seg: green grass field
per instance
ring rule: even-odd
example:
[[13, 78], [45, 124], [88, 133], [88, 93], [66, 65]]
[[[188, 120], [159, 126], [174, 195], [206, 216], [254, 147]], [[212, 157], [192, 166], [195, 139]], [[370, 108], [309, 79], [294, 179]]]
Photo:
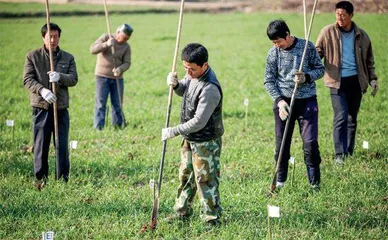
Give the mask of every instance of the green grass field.
[[[317, 85], [320, 110], [319, 121], [319, 141], [322, 159], [322, 178], [321, 191], [315, 194], [309, 190], [298, 130], [294, 134], [292, 152], [296, 162], [293, 186], [289, 183], [276, 197], [268, 200], [266, 194], [273, 175], [274, 127], [272, 112], [272, 102], [263, 85], [264, 68], [267, 51], [272, 46], [265, 33], [269, 21], [278, 18], [286, 19], [293, 35], [304, 36], [303, 15], [272, 13], [184, 14], [180, 50], [189, 42], [201, 42], [209, 51], [209, 63], [217, 74], [224, 90], [224, 118], [225, 132], [221, 157], [221, 198], [224, 211], [222, 226], [208, 231], [199, 220], [199, 202], [195, 201], [195, 214], [188, 223], [167, 224], [161, 220], [171, 213], [178, 184], [178, 173], [180, 138], [174, 138], [168, 142], [160, 202], [160, 221], [156, 232], [139, 233], [141, 226], [150, 221], [154, 191], [149, 186], [150, 179], [157, 179], [162, 147], [160, 134], [165, 122], [168, 92], [165, 79], [172, 66], [179, 13], [165, 14], [113, 14], [110, 18], [112, 29], [125, 22], [131, 23], [135, 31], [130, 41], [133, 53], [131, 70], [125, 74], [124, 110], [128, 126], [123, 130], [116, 130], [109, 126], [102, 132], [93, 131], [94, 83], [94, 68], [96, 57], [89, 53], [89, 48], [96, 38], [107, 30], [104, 15], [52, 17], [51, 21], [62, 27], [61, 48], [75, 55], [79, 77], [78, 85], [70, 89], [70, 140], [78, 140], [78, 149], [70, 149], [71, 167], [70, 183], [53, 181], [55, 156], [53, 146], [50, 158], [50, 178], [47, 186], [40, 193], [33, 185], [33, 155], [22, 148], [32, 144], [31, 116], [28, 93], [23, 86], [22, 74], [26, 53], [43, 45], [40, 30], [46, 18], [0, 19], [0, 239], [41, 239], [41, 232], [54, 231], [57, 239], [267, 239], [267, 203], [281, 207], [281, 217], [271, 219], [272, 239], [383, 239], [387, 237], [388, 185], [388, 123], [387, 78], [388, 80], [387, 38], [388, 15], [356, 14], [354, 20], [359, 26], [367, 31], [373, 43], [377, 74], [381, 80], [379, 93], [374, 99], [368, 91], [364, 96], [360, 112], [356, 153], [342, 168], [333, 164], [332, 111], [329, 92], [320, 79]], [[0, 12], [38, 12], [44, 12], [46, 6], [37, 4], [0, 4]], [[321, 28], [334, 21], [334, 14], [316, 14], [311, 39], [314, 43]], [[102, 11], [104, 6], [52, 5], [50, 11], [79, 10]], [[179, 121], [180, 99], [174, 95], [170, 123], [175, 126]], [[245, 127], [245, 108], [243, 104], [245, 98], [249, 99], [248, 127]], [[6, 119], [16, 120], [14, 129], [6, 126]], [[185, 71], [178, 61], [178, 74], [181, 78]], [[363, 141], [369, 141], [369, 149], [362, 149]], [[126, 5], [116, 9], [127, 10]]]

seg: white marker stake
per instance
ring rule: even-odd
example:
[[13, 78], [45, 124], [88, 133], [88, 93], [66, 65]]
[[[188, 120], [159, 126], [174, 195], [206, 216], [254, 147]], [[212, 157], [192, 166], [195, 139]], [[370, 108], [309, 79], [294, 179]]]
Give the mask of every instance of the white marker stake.
[[7, 118], [6, 122], [6, 126], [13, 128], [12, 129], [12, 144], [14, 141], [14, 120], [8, 120]]
[[14, 120], [6, 120], [6, 126], [11, 127], [15, 126], [14, 125]]
[[270, 218], [273, 217], [279, 218], [280, 216], [280, 207], [275, 206], [267, 205], [267, 209], [268, 215], [267, 219], [268, 221], [267, 220], [268, 226], [268, 233], [269, 239], [272, 239], [272, 236], [270, 222]]
[[247, 98], [244, 99], [245, 113], [245, 127], [247, 130], [248, 122], [248, 111], [249, 99]]
[[293, 166], [291, 179], [291, 188], [293, 185], [294, 179], [295, 167], [296, 167], [295, 165], [295, 161], [294, 157], [291, 156], [289, 160], [289, 163]]
[[47, 232], [43, 232], [42, 235], [42, 240], [54, 240], [54, 233], [53, 231], [49, 231]]
[[155, 184], [155, 180], [154, 179], [150, 179], [149, 184], [150, 188], [153, 189], [154, 189]]
[[365, 149], [369, 149], [369, 143], [367, 141], [363, 141], [363, 148]]
[[78, 142], [76, 141], [70, 141], [70, 148], [73, 149], [77, 149], [77, 146]]

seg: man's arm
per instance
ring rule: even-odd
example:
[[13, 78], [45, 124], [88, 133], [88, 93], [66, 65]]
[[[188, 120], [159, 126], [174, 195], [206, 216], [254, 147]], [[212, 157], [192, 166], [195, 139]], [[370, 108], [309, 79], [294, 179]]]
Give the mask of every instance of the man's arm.
[[194, 118], [183, 124], [181, 124], [173, 128], [173, 131], [182, 135], [189, 134], [200, 130], [205, 127], [215, 109], [218, 105], [221, 99], [221, 95], [218, 87], [212, 84], [205, 87], [199, 97], [199, 102], [195, 113]]
[[97, 54], [105, 51], [110, 48], [109, 47], [107, 43], [107, 41], [109, 38], [108, 34], [102, 34], [90, 47], [90, 53], [93, 54]]
[[271, 48], [268, 53], [267, 56], [266, 64], [265, 68], [264, 85], [267, 91], [271, 97], [274, 101], [281, 98], [281, 95], [276, 86], [276, 83], [278, 75], [277, 56], [277, 49], [275, 48]]
[[69, 64], [69, 68], [67, 73], [65, 73], [59, 72], [60, 76], [59, 84], [64, 86], [71, 87], [76, 85], [78, 81], [78, 77], [76, 68], [76, 64], [73, 56], [71, 56], [70, 59]]
[[309, 65], [312, 70], [304, 73], [308, 76], [306, 76], [306, 81], [308, 82], [312, 82], [319, 79], [324, 76], [325, 69], [320, 58], [316, 49], [313, 44], [314, 43], [309, 42], [308, 50], [309, 54], [308, 56], [309, 64]]
[[27, 55], [24, 66], [23, 78], [23, 82], [26, 89], [33, 93], [39, 94], [39, 92], [44, 86], [36, 80], [38, 79], [38, 78], [36, 70], [33, 62], [31, 59], [32, 55], [28, 54]]

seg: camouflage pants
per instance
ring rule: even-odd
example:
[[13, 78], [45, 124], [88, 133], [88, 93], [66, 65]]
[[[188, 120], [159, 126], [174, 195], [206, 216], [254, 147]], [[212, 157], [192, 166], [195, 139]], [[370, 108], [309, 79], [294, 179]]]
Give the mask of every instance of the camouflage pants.
[[221, 138], [209, 141], [200, 143], [182, 140], [181, 157], [179, 172], [180, 185], [178, 189], [178, 193], [175, 204], [174, 209], [178, 214], [188, 216], [193, 215], [192, 204], [194, 196], [198, 192], [201, 208], [200, 216], [203, 221], [208, 221], [220, 218], [222, 210], [221, 205], [219, 192], [220, 162], [219, 164], [222, 143]]

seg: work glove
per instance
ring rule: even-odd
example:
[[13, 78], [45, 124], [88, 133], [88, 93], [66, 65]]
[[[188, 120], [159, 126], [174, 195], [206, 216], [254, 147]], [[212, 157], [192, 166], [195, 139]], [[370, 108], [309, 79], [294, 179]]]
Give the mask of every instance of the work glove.
[[117, 68], [113, 68], [112, 71], [114, 75], [115, 77], [116, 75], [116, 77], [121, 75], [122, 72], [120, 68], [118, 66]]
[[162, 131], [162, 136], [161, 140], [164, 141], [168, 139], [172, 138], [176, 136], [173, 132], [173, 128], [163, 128]]
[[295, 71], [294, 82], [298, 84], [302, 84], [306, 81], [304, 72], [298, 71], [296, 73]]
[[57, 98], [56, 97], [49, 89], [44, 88], [43, 87], [40, 91], [41, 96], [50, 104], [51, 104], [55, 102]]
[[280, 101], [279, 101], [277, 105], [279, 108], [279, 116], [283, 122], [284, 121], [287, 119], [287, 118], [289, 114], [289, 106], [286, 101], [282, 100]]
[[116, 44], [116, 40], [113, 38], [109, 38], [106, 43], [108, 47], [114, 46]]
[[54, 71], [50, 71], [49, 73], [48, 71], [49, 77], [49, 82], [55, 83], [59, 81], [60, 77], [60, 74], [59, 73]]
[[167, 77], [167, 84], [168, 86], [172, 86], [174, 88], [178, 85], [178, 81], [177, 72], [170, 72]]
[[377, 93], [378, 89], [378, 82], [376, 80], [372, 80], [370, 83], [370, 84], [372, 88], [372, 94], [373, 98]]

